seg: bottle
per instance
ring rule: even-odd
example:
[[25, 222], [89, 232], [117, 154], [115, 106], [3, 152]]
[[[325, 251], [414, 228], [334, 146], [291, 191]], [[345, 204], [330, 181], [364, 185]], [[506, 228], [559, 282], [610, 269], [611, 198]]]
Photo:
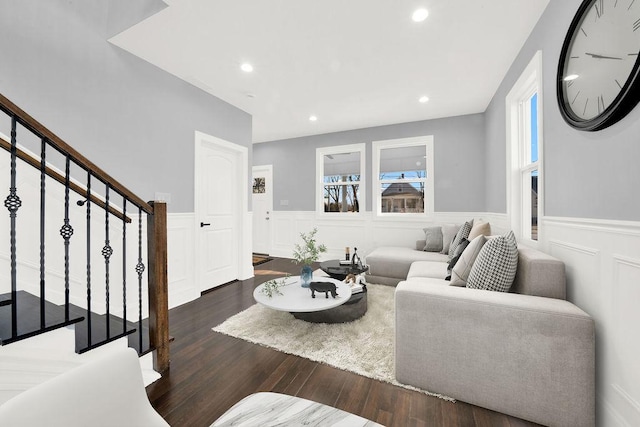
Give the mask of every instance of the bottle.
[[349, 261], [350, 259], [349, 247], [345, 247], [345, 261]]

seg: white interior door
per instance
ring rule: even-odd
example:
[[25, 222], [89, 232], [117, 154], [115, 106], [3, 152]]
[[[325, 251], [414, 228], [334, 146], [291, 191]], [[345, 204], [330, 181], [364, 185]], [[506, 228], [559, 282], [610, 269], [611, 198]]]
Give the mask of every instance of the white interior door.
[[212, 137], [206, 137], [199, 135], [196, 142], [198, 146], [196, 161], [197, 181], [195, 202], [198, 263], [198, 281], [201, 292], [239, 278], [239, 257], [241, 214], [240, 203], [246, 178], [240, 176], [241, 170], [240, 164], [241, 156], [229, 146], [234, 145]]
[[273, 207], [272, 184], [272, 165], [267, 165], [263, 166], [254, 166], [252, 172], [252, 184], [253, 234], [253, 253], [270, 254], [271, 248], [271, 223], [270, 219]]

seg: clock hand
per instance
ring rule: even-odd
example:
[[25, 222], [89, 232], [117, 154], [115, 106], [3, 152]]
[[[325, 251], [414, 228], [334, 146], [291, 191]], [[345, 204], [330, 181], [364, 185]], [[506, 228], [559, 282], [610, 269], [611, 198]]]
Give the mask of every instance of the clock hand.
[[618, 57], [607, 56], [591, 53], [585, 52], [585, 54], [597, 59], [609, 59], [618, 60], [622, 60], [622, 58]]

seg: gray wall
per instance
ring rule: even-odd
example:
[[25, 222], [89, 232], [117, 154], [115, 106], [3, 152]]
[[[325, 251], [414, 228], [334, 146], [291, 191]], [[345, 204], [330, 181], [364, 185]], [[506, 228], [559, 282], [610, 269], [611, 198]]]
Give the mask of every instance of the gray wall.
[[552, 0], [498, 89], [486, 113], [486, 141], [487, 151], [486, 162], [487, 178], [486, 209], [491, 212], [506, 212], [505, 131], [505, 97], [537, 50], [542, 50], [543, 56], [544, 132], [545, 215], [552, 216], [636, 221], [640, 219], [640, 201], [637, 188], [640, 183], [640, 169], [637, 165], [640, 158], [640, 106], [636, 107], [626, 118], [611, 127], [597, 132], [582, 132], [570, 128], [561, 117], [555, 93], [556, 74], [561, 47], [570, 23], [582, 0]]
[[[158, 0], [142, 0], [134, 3], [112, 0], [85, 0], [72, 2], [65, 0], [0, 0], [0, 92], [19, 106], [104, 170], [145, 200], [152, 200], [156, 192], [171, 193], [170, 212], [192, 212], [194, 204], [194, 131], [198, 130], [249, 148], [251, 163], [251, 116], [110, 44], [107, 39], [119, 31], [164, 7], [164, 3]], [[7, 134], [7, 121], [2, 117], [0, 131]]]
[[[482, 114], [463, 116], [369, 128], [255, 144], [253, 151], [253, 165], [273, 164], [274, 194], [274, 210], [307, 211], [315, 211], [315, 164], [316, 148], [349, 144], [366, 143], [366, 167], [365, 178], [367, 183], [366, 210], [371, 211], [371, 194], [370, 190], [371, 176], [372, 141], [427, 135], [434, 135], [435, 173], [435, 210], [439, 212], [454, 212], [485, 211], [484, 189], [483, 184], [485, 179], [484, 118]], [[288, 200], [289, 204], [285, 206], [280, 205], [280, 200]]]

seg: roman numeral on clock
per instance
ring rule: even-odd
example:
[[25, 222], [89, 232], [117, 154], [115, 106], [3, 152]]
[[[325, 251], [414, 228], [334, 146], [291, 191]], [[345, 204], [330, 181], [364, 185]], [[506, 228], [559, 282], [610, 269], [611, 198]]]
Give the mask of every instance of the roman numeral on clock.
[[633, 24], [633, 31], [635, 31], [639, 29], [640, 27], [640, 19], [636, 20]]

